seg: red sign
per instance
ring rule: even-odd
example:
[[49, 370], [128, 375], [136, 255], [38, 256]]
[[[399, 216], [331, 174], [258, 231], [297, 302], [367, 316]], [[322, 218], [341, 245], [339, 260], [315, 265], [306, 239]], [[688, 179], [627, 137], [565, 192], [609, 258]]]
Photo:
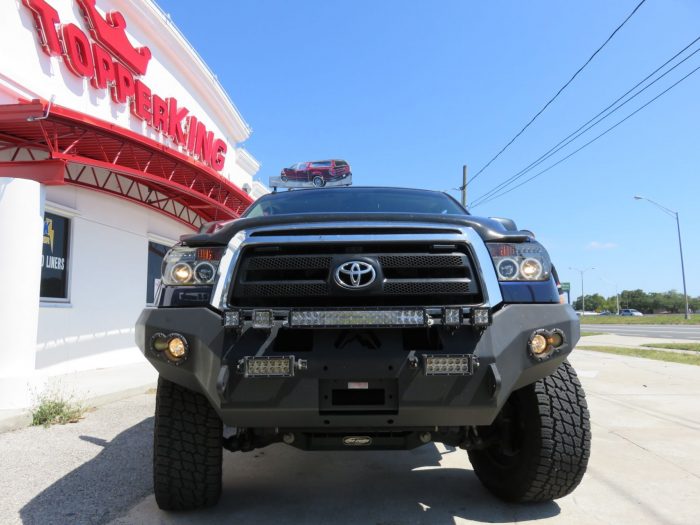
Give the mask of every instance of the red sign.
[[22, 0], [23, 4], [31, 10], [35, 20], [40, 43], [44, 52], [50, 56], [62, 56], [67, 68], [76, 76], [89, 79], [94, 89], [108, 89], [115, 104], [129, 104], [131, 113], [168, 137], [192, 156], [220, 172], [224, 167], [227, 145], [184, 107], [179, 107], [175, 97], [165, 98], [154, 93], [141, 79], [135, 77], [145, 75], [152, 54], [148, 47], [134, 47], [126, 35], [126, 22], [122, 14], [116, 11], [108, 12], [104, 18], [96, 9], [94, 0], [76, 0], [94, 43], [75, 23], [61, 24], [58, 12], [44, 0]]

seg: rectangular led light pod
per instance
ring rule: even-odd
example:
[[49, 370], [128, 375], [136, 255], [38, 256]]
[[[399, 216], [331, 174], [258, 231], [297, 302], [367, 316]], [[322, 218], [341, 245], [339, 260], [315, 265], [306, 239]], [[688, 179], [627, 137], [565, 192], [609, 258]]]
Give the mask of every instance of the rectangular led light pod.
[[273, 316], [272, 311], [268, 310], [253, 310], [252, 321], [253, 328], [271, 328], [272, 326]]
[[449, 376], [454, 375], [460, 376], [473, 375], [475, 367], [476, 359], [472, 354], [446, 354], [434, 355], [424, 355], [424, 367], [425, 375], [445, 375]]
[[294, 373], [295, 356], [262, 356], [258, 357], [252, 356], [247, 356], [243, 358], [242, 368], [243, 373], [246, 378], [255, 377], [292, 377]]
[[474, 308], [471, 313], [473, 326], [488, 326], [490, 323], [490, 314], [488, 308]]
[[239, 327], [240, 323], [240, 314], [238, 310], [231, 311], [225, 311], [223, 321], [225, 327]]
[[423, 326], [427, 324], [425, 312], [423, 309], [403, 309], [399, 310], [320, 310], [316, 311], [308, 310], [296, 310], [291, 312], [290, 323], [291, 327], [333, 327], [354, 326], [385, 327], [396, 326]]
[[459, 326], [461, 323], [461, 308], [450, 308], [448, 307], [444, 309], [443, 318], [443, 323], [448, 326]]

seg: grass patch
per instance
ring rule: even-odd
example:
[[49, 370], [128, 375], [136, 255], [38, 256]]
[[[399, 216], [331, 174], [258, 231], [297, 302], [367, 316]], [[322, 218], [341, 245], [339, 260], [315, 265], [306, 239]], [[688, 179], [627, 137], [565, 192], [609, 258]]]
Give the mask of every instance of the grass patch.
[[700, 355], [686, 354], [679, 353], [649, 350], [630, 348], [603, 346], [588, 347], [586, 346], [577, 346], [577, 349], [608, 353], [635, 357], [639, 357], [656, 360], [670, 362], [700, 366]]
[[663, 343], [653, 344], [650, 343], [641, 345], [645, 347], [658, 348], [662, 348], [678, 350], [686, 350], [700, 352], [700, 343]]
[[56, 390], [50, 390], [37, 396], [35, 403], [31, 410], [32, 420], [32, 426], [42, 426], [47, 427], [56, 424], [74, 423], [81, 419], [86, 411], [86, 408], [81, 404], [75, 401], [71, 396], [67, 396]]
[[581, 325], [590, 324], [621, 324], [642, 325], [649, 324], [672, 325], [700, 325], [700, 315], [694, 314], [687, 321], [684, 317], [684, 314], [669, 314], [665, 315], [646, 315], [642, 317], [624, 317], [612, 315], [613, 316], [580, 316]]
[[583, 331], [579, 334], [583, 337], [590, 336], [602, 335], [604, 334], [600, 332], [584, 331]]

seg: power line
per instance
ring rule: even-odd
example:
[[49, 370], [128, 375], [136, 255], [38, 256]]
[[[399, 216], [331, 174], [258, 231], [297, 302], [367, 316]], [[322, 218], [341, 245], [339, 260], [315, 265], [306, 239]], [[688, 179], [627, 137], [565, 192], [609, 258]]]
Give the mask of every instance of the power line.
[[[700, 40], [700, 36], [694, 40], [657, 68], [593, 117], [576, 129], [523, 169], [478, 197], [473, 201], [472, 206], [476, 206], [513, 182], [522, 177], [530, 171], [557, 153], [604, 120], [612, 115], [674, 70], [700, 51], [700, 47], [659, 76], [650, 83], [616, 107], [613, 107], [654, 75], [674, 60], [689, 48]], [[609, 109], [614, 108], [606, 114]]]
[[647, 0], [641, 0], [633, 10], [624, 20], [608, 37], [603, 43], [586, 61], [574, 74], [556, 93], [530, 120], [511, 140], [474, 175], [469, 179], [467, 184], [471, 183], [501, 155], [548, 107], [573, 81], [593, 59], [611, 40], [615, 35]]
[[576, 154], [596, 141], [617, 127], [642, 110], [662, 96], [692, 75], [700, 70], [700, 66], [698, 66], [683, 77], [624, 118], [597, 136], [569, 154], [548, 167], [517, 185], [510, 188], [494, 196], [479, 203], [479, 205], [484, 204], [505, 195], [529, 182], [555, 167]]

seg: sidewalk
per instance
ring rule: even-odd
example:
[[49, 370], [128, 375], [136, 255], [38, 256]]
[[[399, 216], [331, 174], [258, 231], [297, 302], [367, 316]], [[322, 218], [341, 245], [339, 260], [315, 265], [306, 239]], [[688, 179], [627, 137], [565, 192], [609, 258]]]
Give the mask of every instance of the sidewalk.
[[[144, 359], [143, 362], [113, 367], [74, 372], [53, 376], [46, 378], [46, 388], [56, 390], [67, 396], [72, 396], [76, 401], [91, 407], [103, 405], [110, 402], [138, 394], [155, 387], [157, 379], [157, 371]], [[28, 426], [31, 422], [31, 415], [29, 409], [16, 409], [8, 410], [2, 409], [0, 413], [0, 433]]]

